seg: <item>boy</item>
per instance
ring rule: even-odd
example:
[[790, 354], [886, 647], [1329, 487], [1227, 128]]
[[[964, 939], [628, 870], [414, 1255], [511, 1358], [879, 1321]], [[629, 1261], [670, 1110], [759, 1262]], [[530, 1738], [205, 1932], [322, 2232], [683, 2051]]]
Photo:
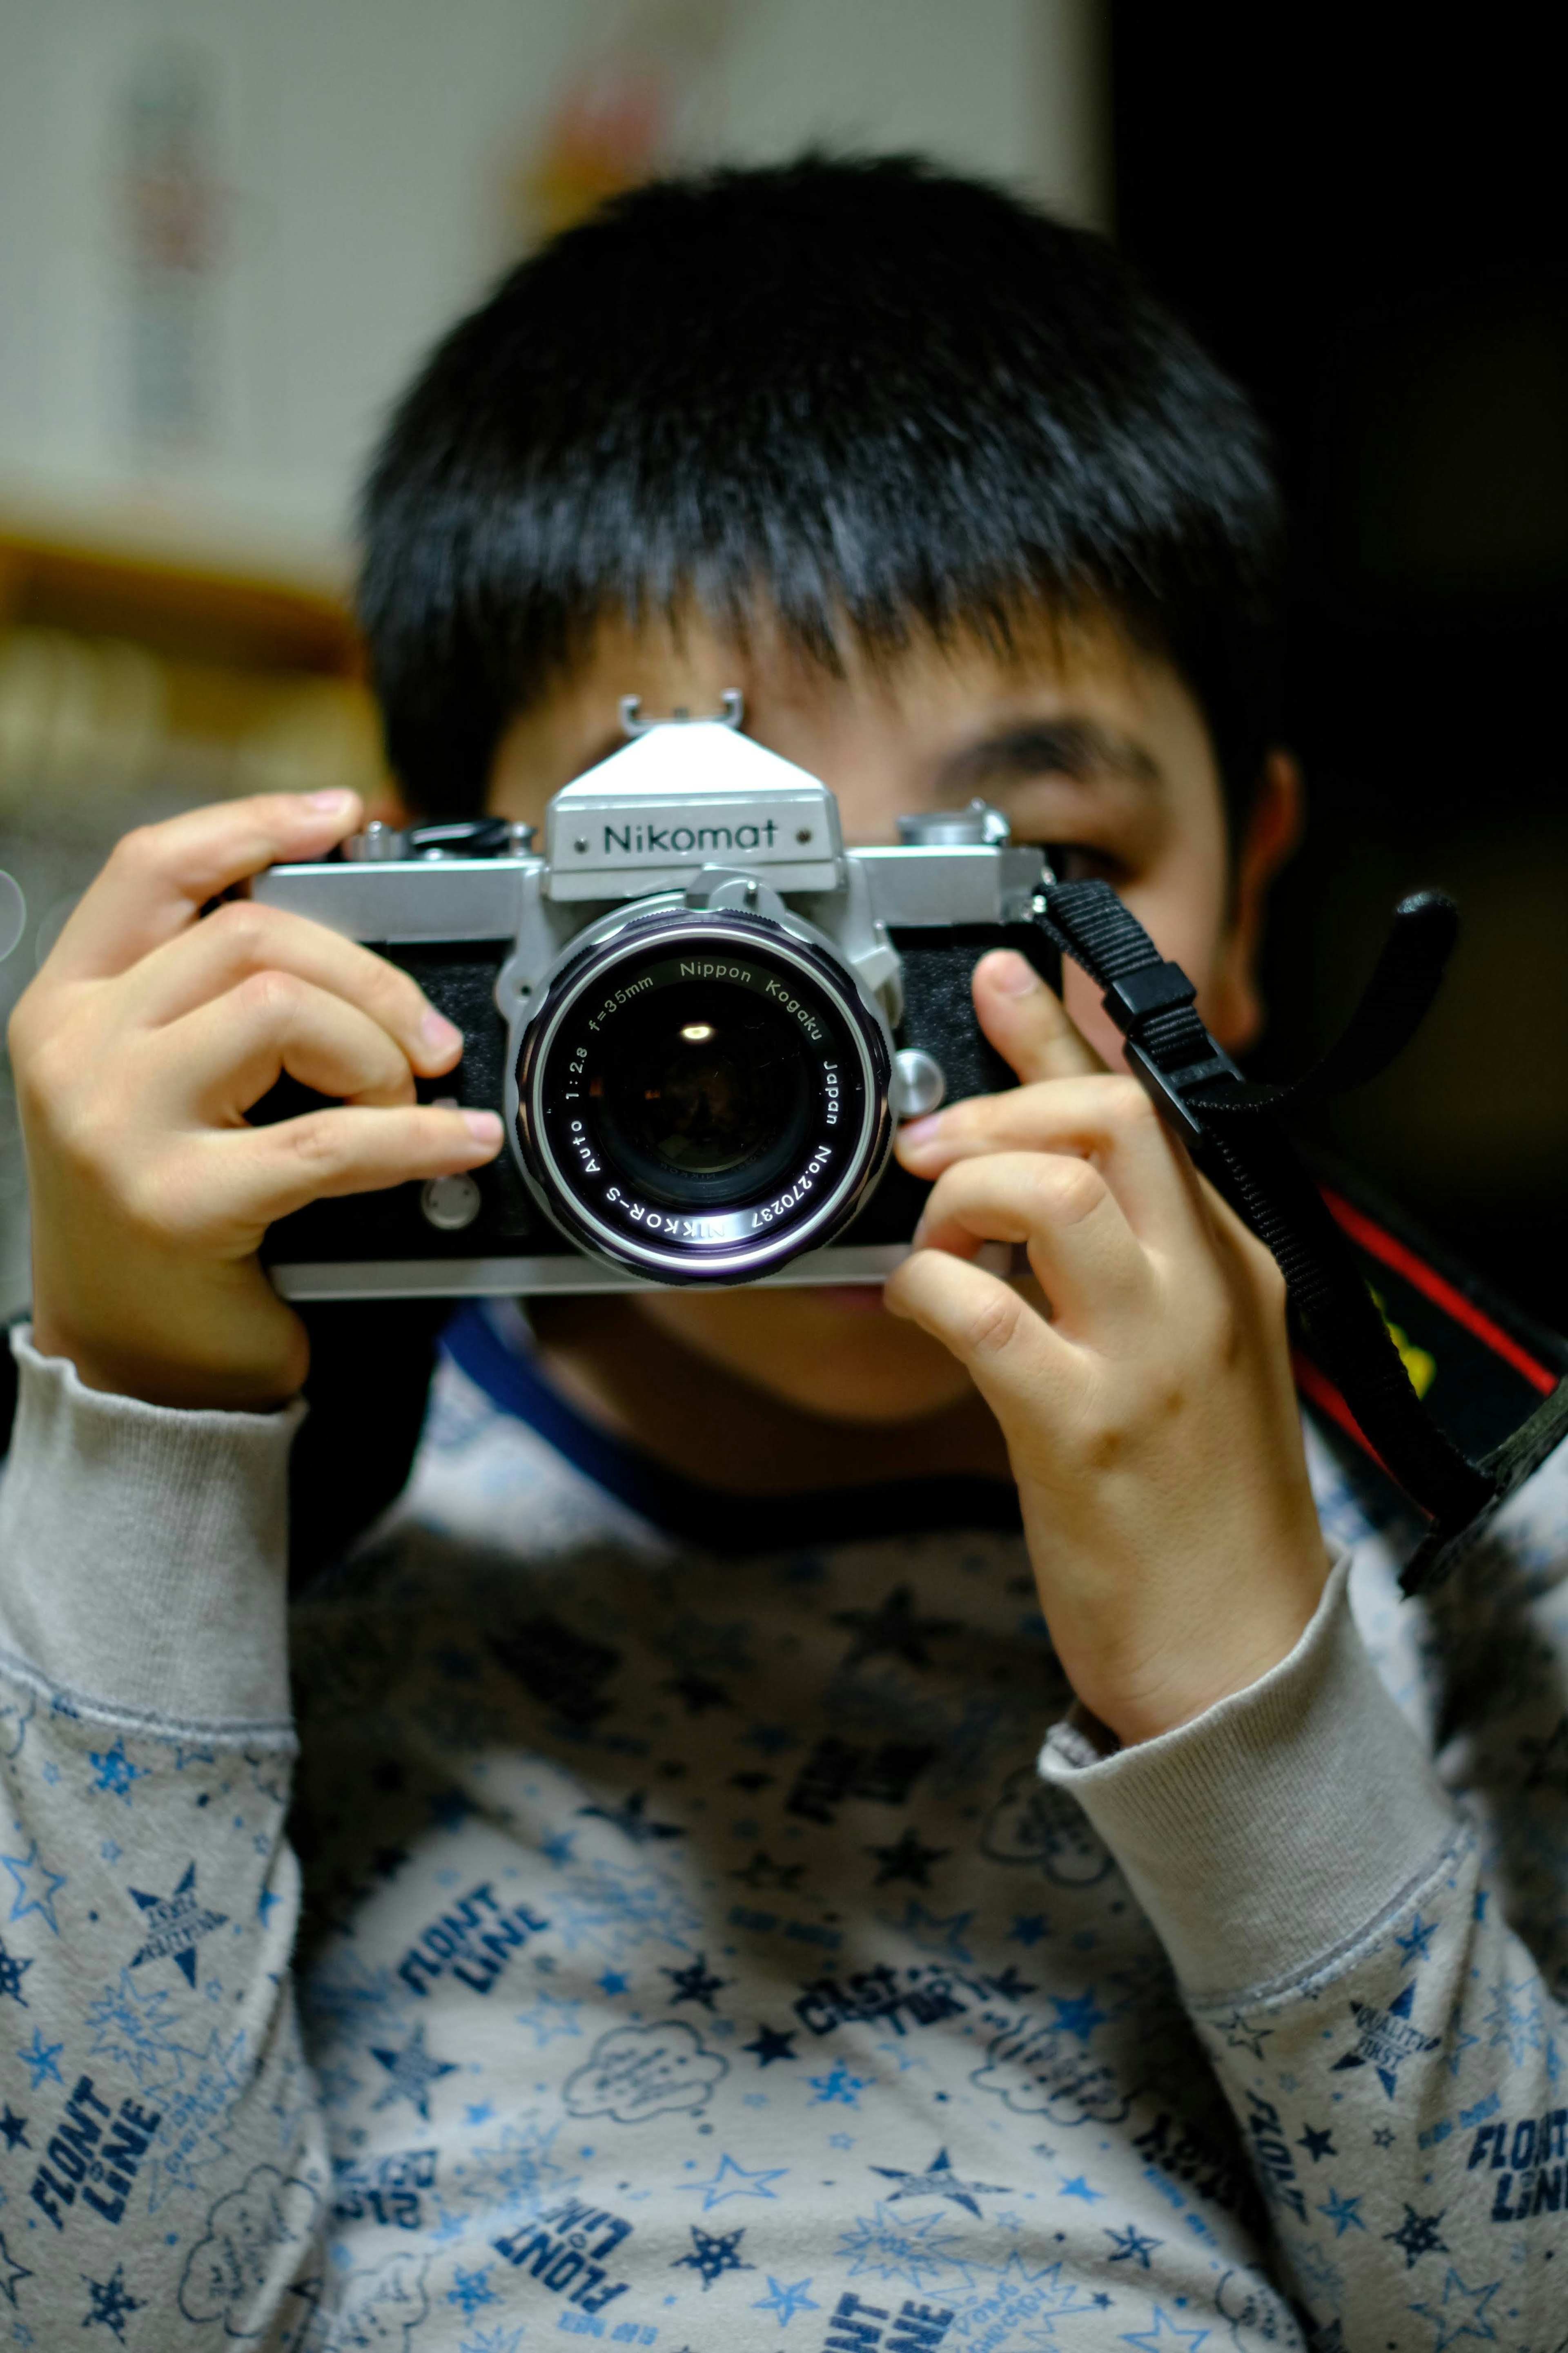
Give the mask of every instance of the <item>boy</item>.
[[[501, 1143], [491, 1114], [415, 1105], [413, 1080], [457, 1070], [461, 1042], [390, 965], [310, 925], [216, 895], [276, 859], [320, 856], [358, 821], [351, 796], [208, 809], [129, 839], [88, 895], [12, 1025], [37, 1214], [35, 1306], [4, 1513], [7, 1778], [3, 2291], [33, 2342], [422, 2348], [501, 2353], [555, 2332], [662, 2347], [960, 2348], [1553, 2344], [1565, 2129], [1550, 1987], [1562, 1962], [1561, 1474], [1539, 1473], [1454, 1592], [1400, 1611], [1392, 1580], [1410, 1535], [1297, 1417], [1277, 1275], [1153, 1118], [1077, 975], [1060, 1005], [1007, 953], [976, 969], [977, 1015], [1023, 1083], [903, 1129], [900, 1157], [934, 1185], [912, 1255], [885, 1293], [672, 1291], [458, 1315], [409, 1495], [375, 1545], [310, 1593], [293, 1630], [300, 1873], [283, 1832], [293, 1747], [284, 1616], [284, 1476], [306, 1346], [254, 1258], [265, 1225], [309, 1198], [478, 1166]], [[1293, 835], [1295, 784], [1258, 696], [1275, 513], [1256, 429], [1237, 396], [1100, 248], [984, 189], [901, 164], [805, 164], [643, 192], [527, 264], [437, 352], [395, 419], [367, 494], [364, 615], [395, 765], [414, 807], [526, 817], [615, 743], [617, 697], [701, 712], [739, 686], [752, 733], [834, 786], [850, 839], [888, 839], [896, 812], [985, 795], [1069, 870], [1105, 872], [1189, 974], [1215, 1037], [1247, 1045], [1262, 896]], [[243, 1114], [284, 1068], [342, 1105], [254, 1131]], [[1025, 1244], [1040, 1289], [1005, 1285], [974, 1263], [984, 1240]], [[1506, 1723], [1464, 1694], [1506, 1681]]]

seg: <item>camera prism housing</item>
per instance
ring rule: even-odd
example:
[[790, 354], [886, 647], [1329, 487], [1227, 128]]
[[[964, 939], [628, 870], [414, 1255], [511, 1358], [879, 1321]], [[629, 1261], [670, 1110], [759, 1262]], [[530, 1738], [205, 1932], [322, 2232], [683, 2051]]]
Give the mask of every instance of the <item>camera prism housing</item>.
[[[722, 718], [643, 723], [632, 697], [622, 702], [627, 744], [553, 797], [538, 855], [531, 828], [495, 818], [364, 831], [329, 861], [273, 867], [253, 883], [254, 899], [317, 920], [400, 964], [465, 1037], [458, 1070], [418, 1092], [500, 1112], [507, 1141], [497, 1161], [470, 1174], [315, 1203], [273, 1226], [263, 1251], [279, 1292], [296, 1299], [604, 1291], [679, 1283], [878, 1282], [905, 1255], [926, 1189], [889, 1159], [897, 1120], [1016, 1082], [977, 1028], [969, 983], [977, 957], [998, 944], [1019, 946], [1056, 986], [1058, 968], [1032, 915], [1050, 873], [1040, 850], [1012, 846], [1005, 819], [983, 804], [901, 820], [899, 847], [845, 849], [835, 797], [820, 781], [740, 733], [740, 697], [729, 695]], [[251, 1117], [283, 1118], [319, 1099], [284, 1080]]]

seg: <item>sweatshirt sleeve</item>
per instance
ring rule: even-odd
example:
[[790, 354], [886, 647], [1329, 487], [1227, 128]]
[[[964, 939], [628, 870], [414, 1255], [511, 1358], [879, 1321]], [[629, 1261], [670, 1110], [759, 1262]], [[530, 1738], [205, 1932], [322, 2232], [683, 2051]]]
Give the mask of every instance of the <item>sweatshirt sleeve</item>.
[[1428, 1750], [1384, 1686], [1347, 1606], [1348, 1559], [1341, 1559], [1296, 1651], [1257, 1683], [1164, 1737], [1107, 1756], [1074, 1720], [1052, 1731], [1040, 1761], [1045, 1778], [1076, 1795], [1114, 1854], [1166, 1947], [1271, 2210], [1282, 2283], [1311, 2318], [1314, 2348], [1441, 2347], [1471, 2339], [1518, 2347], [1557, 2343], [1567, 2285], [1555, 2240], [1568, 2185], [1568, 2025], [1543, 1958], [1510, 1925], [1481, 1811], [1451, 1797]]
[[283, 1831], [293, 1757], [286, 1648], [286, 1473], [298, 1407], [277, 1415], [171, 1411], [85, 1389], [68, 1364], [38, 1356], [23, 1332], [13, 1336], [21, 1385], [13, 1447], [0, 1478], [0, 2284], [21, 2342], [61, 2343], [93, 2327], [170, 2348], [236, 2340], [280, 2352], [298, 2342], [311, 2308], [324, 2232], [328, 2168], [314, 2088], [301, 2050], [289, 1974], [300, 1878]]

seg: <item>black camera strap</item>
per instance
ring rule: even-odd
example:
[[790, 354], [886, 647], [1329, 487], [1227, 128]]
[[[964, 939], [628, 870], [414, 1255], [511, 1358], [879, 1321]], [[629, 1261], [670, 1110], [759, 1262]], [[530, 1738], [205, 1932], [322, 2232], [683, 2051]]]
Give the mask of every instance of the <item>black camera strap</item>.
[[1077, 961], [1102, 990], [1104, 1005], [1126, 1039], [1127, 1064], [1219, 1189], [1273, 1253], [1316, 1362], [1336, 1387], [1374, 1455], [1426, 1516], [1430, 1526], [1401, 1579], [1407, 1593], [1428, 1588], [1447, 1572], [1457, 1545], [1494, 1508], [1506, 1488], [1498, 1465], [1472, 1462], [1439, 1427], [1417, 1397], [1399, 1351], [1340, 1229], [1277, 1118], [1291, 1102], [1339, 1093], [1379, 1073], [1409, 1039], [1431, 1004], [1458, 928], [1454, 902], [1432, 892], [1402, 902], [1371, 981], [1342, 1037], [1317, 1065], [1291, 1086], [1267, 1085], [1247, 1081], [1209, 1034], [1194, 1011], [1195, 988], [1180, 966], [1166, 961], [1108, 883], [1093, 881], [1050, 884], [1036, 902], [1036, 921], [1058, 948]]

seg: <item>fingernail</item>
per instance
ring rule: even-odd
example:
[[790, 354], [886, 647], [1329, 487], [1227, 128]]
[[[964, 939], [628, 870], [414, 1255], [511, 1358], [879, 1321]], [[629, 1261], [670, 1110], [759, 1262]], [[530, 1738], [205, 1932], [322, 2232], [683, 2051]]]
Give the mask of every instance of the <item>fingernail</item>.
[[1021, 997], [1038, 990], [1042, 985], [1037, 974], [1024, 956], [1013, 950], [1001, 950], [994, 953], [990, 960], [988, 978], [1000, 992], [1010, 997]]
[[900, 1145], [920, 1150], [936, 1139], [942, 1126], [942, 1115], [939, 1113], [910, 1120], [900, 1126], [898, 1132]]
[[313, 810], [324, 813], [337, 813], [346, 810], [353, 797], [348, 789], [334, 788], [316, 792], [303, 797], [306, 805]]
[[476, 1142], [493, 1147], [498, 1146], [501, 1139], [502, 1128], [500, 1119], [495, 1113], [486, 1110], [466, 1109], [462, 1114], [466, 1125]]
[[421, 1035], [425, 1042], [433, 1049], [445, 1052], [463, 1042], [463, 1032], [434, 1008], [426, 1010], [421, 1023]]

